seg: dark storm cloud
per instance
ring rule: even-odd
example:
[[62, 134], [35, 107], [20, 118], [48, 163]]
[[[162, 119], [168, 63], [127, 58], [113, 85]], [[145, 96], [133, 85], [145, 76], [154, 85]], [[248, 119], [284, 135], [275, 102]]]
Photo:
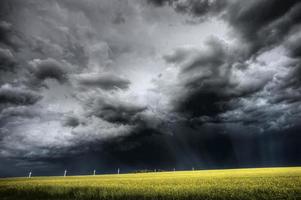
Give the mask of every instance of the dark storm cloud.
[[[2, 22], [0, 17], [0, 42], [1, 46], [4, 46], [12, 49], [16, 51], [21, 49], [22, 46], [23, 48], [25, 44], [27, 39], [23, 37], [25, 36], [24, 35], [18, 31], [14, 29], [13, 24], [7, 21], [6, 22], [6, 17], [8, 16], [5, 16], [3, 21]], [[0, 5], [1, 8], [0, 9], [4, 9], [5, 11], [3, 12], [11, 12], [6, 10], [7, 7], [5, 6], [1, 7], [3, 2], [1, 2]]]
[[129, 85], [130, 85], [130, 81], [124, 78], [118, 76], [114, 74], [107, 73], [103, 73], [97, 74], [93, 73], [95, 74], [83, 74], [81, 75], [76, 77], [76, 79], [79, 83], [79, 84], [83, 86], [90, 87], [100, 88], [106, 90], [124, 89], [128, 89]]
[[[111, 33], [106, 37], [107, 25], [112, 26], [112, 20], [118, 24], [124, 23], [126, 15], [114, 9], [113, 4], [105, 2], [83, 3], [79, 1], [50, 2], [46, 1], [37, 2], [3, 1], [0, 7], [2, 21], [0, 25], [1, 47], [0, 57], [1, 65], [1, 71], [5, 68], [5, 72], [1, 73], [1, 91], [0, 98], [1, 120], [0, 129], [1, 133], [8, 133], [0, 141], [0, 157], [19, 158], [23, 160], [34, 158], [43, 158], [59, 156], [72, 153], [67, 150], [77, 152], [90, 151], [86, 149], [76, 150], [75, 145], [84, 145], [88, 146], [92, 143], [109, 140], [107, 138], [117, 138], [123, 135], [130, 134], [132, 126], [108, 121], [114, 121], [119, 111], [123, 111], [123, 119], [125, 124], [126, 117], [134, 117], [135, 113], [142, 112], [142, 107], [120, 103], [115, 105], [113, 100], [108, 118], [103, 113], [103, 117], [87, 116], [86, 112], [81, 110], [83, 102], [79, 102], [73, 97], [80, 93], [84, 96], [91, 91], [98, 92], [101, 88], [105, 97], [109, 93], [120, 93], [129, 88], [130, 81], [117, 74], [114, 69], [108, 69], [109, 73], [97, 73], [113, 63], [110, 57], [114, 55], [106, 40], [114, 40], [116, 48], [120, 48], [119, 42], [111, 38]], [[73, 77], [78, 77], [77, 83], [85, 90], [80, 90], [66, 81], [74, 81]], [[15, 64], [19, 67], [13, 71], [8, 70], [9, 65]], [[46, 135], [37, 143], [33, 140], [41, 135]], [[72, 110], [77, 114], [73, 117], [67, 117]], [[48, 140], [51, 134], [59, 140]], [[12, 106], [10, 110], [4, 109], [7, 105]], [[22, 46], [18, 40], [22, 35]], [[108, 112], [108, 104], [103, 112]], [[11, 146], [21, 147], [13, 150]], [[127, 13], [126, 9], [117, 9]], [[113, 8], [116, 15], [111, 15]], [[20, 106], [24, 106], [23, 113]], [[40, 100], [39, 104], [33, 105]], [[31, 108], [32, 112], [28, 112]], [[100, 11], [109, 10], [105, 12]]]
[[69, 116], [65, 118], [63, 124], [65, 126], [74, 127], [78, 127], [76, 126], [80, 125], [80, 121], [77, 117], [71, 116]]
[[[301, 17], [300, 13], [301, 5], [299, 1], [258, 1], [247, 3], [247, 7], [244, 3], [231, 4], [228, 13], [228, 20], [240, 37], [249, 44], [248, 50], [251, 56], [255, 56], [261, 51], [266, 51], [279, 45], [285, 47], [288, 52], [288, 56], [295, 59], [293, 62], [289, 62], [286, 66], [288, 73], [284, 77], [279, 74], [278, 83], [268, 89], [271, 95], [261, 92], [263, 96], [271, 105], [255, 107], [251, 110], [243, 108], [243, 113], [241, 121], [248, 124], [251, 122], [265, 128], [275, 130], [280, 130], [296, 126], [296, 122], [300, 116], [300, 110], [299, 105], [301, 100], [300, 95], [300, 70], [301, 62], [298, 50], [298, 36], [300, 33], [300, 27]], [[232, 116], [234, 120], [236, 116]]]
[[[192, 167], [207, 168], [275, 165], [293, 163], [300, 163], [300, 129], [298, 125], [301, 116], [300, 41], [300, 2], [291, 0], [256, 0], [250, 1], [228, 0], [146, 0], [149, 4], [133, 1], [97, 1], [91, 0], [33, 1], [5, 0], [0, 3], [0, 73], [1, 86], [0, 93], [0, 158], [17, 159], [15, 163], [35, 163], [42, 162], [44, 167], [55, 163], [61, 168], [69, 167], [84, 173], [83, 169], [99, 166], [105, 172], [119, 167], [129, 170], [145, 168], [162, 168], [169, 170], [175, 167], [183, 169]], [[212, 38], [202, 46], [198, 41], [204, 41], [207, 30], [209, 34], [219, 35], [222, 39]], [[165, 53], [174, 48], [171, 54], [163, 56], [165, 64], [156, 58]], [[274, 51], [278, 46], [283, 52]], [[187, 27], [186, 21], [194, 22]], [[159, 84], [154, 90], [152, 84]], [[172, 32], [171, 38], [165, 36]], [[148, 82], [149, 77], [156, 79]]]
[[[229, 79], [230, 67], [227, 58], [225, 48], [221, 42], [212, 40], [207, 44], [208, 49], [203, 52], [200, 52], [187, 61], [187, 59], [182, 60], [181, 72], [180, 76], [185, 77], [189, 77], [184, 82], [185, 92], [178, 104], [176, 110], [187, 113], [193, 117], [205, 115], [211, 116], [224, 111], [226, 108], [226, 104], [232, 97], [226, 92], [231, 91], [231, 84]], [[176, 53], [175, 56], [179, 56]]]
[[18, 88], [9, 86], [2, 86], [0, 89], [0, 104], [6, 104], [11, 105], [9, 104], [16, 105], [30, 105], [34, 104], [41, 99], [41, 96], [38, 94], [32, 91], [25, 89]]
[[191, 14], [189, 15], [200, 17], [206, 16], [208, 14], [217, 14], [223, 10], [227, 5], [228, 0], [183, 0], [185, 1], [179, 0], [147, 0], [147, 2], [153, 5], [157, 6], [161, 6], [168, 5], [174, 8], [177, 12], [182, 13]]
[[127, 21], [126, 20], [125, 18], [121, 12], [117, 12], [114, 17], [112, 21], [114, 25], [115, 24], [123, 24]]
[[1, 119], [5, 118], [18, 117], [32, 118], [38, 116], [38, 113], [30, 107], [26, 106], [21, 105], [23, 106], [10, 107], [6, 108], [1, 111], [0, 116]]
[[[211, 38], [205, 42], [205, 48], [201, 50], [193, 48], [180, 48], [175, 50], [172, 54], [164, 56], [165, 61], [169, 63], [178, 64], [181, 66], [181, 71], [185, 73], [197, 69], [201, 70], [205, 68], [213, 68], [213, 70], [219, 68], [223, 64], [228, 63], [229, 58], [231, 52], [227, 50], [227, 45], [223, 41], [216, 38]], [[211, 75], [214, 76], [214, 74]]]
[[64, 64], [57, 61], [51, 58], [43, 60], [36, 60], [32, 61], [32, 63], [33, 67], [32, 72], [36, 79], [40, 80], [41, 81], [48, 79], [54, 79], [61, 83], [63, 83], [67, 78], [67, 69], [66, 71], [67, 66], [64, 66]]
[[286, 46], [289, 51], [289, 56], [293, 58], [301, 58], [301, 36], [297, 37], [295, 37], [287, 41]]
[[177, 1], [174, 6], [175, 10], [179, 12], [185, 13], [189, 13], [193, 15], [194, 16], [199, 16], [204, 15], [208, 13], [212, 13], [211, 14], [220, 12], [223, 8], [227, 5], [225, 0], [188, 0], [184, 1]]
[[279, 84], [274, 87], [270, 89], [274, 93], [273, 97], [269, 97], [269, 101], [274, 104], [281, 103], [285, 103], [289, 105], [297, 104], [291, 109], [295, 111], [299, 110], [298, 105], [301, 100], [301, 88], [300, 90], [301, 82], [301, 65], [300, 36], [299, 32], [293, 32], [285, 42], [283, 46], [287, 49], [287, 54], [292, 60], [285, 65], [289, 70], [286, 76], [277, 78], [279, 79]]
[[193, 70], [196, 68], [208, 68], [213, 70], [212, 76], [216, 75], [215, 74], [215, 69], [219, 68], [220, 66], [224, 64], [228, 64], [231, 55], [227, 55], [227, 46], [221, 41], [217, 39], [214, 38], [209, 40], [206, 44], [209, 47], [204, 52], [200, 52], [197, 57], [194, 58], [184, 66], [183, 67], [183, 72], [185, 72]]
[[195, 17], [202, 17], [215, 14], [215, 17], [222, 13], [221, 18], [230, 24], [233, 29], [234, 34], [242, 37], [243, 40], [249, 45], [247, 53], [251, 55], [259, 50], [273, 47], [275, 45], [281, 43], [286, 36], [296, 28], [301, 21], [301, 3], [297, 0], [290, 0], [286, 1], [276, 0], [265, 0], [263, 1], [259, 0], [249, 1], [229, 0], [213, 1], [205, 0], [200, 1], [196, 0], [174, 1], [155, 1], [149, 0], [148, 2], [152, 3], [158, 6], [169, 5], [179, 12], [192, 15]]
[[17, 38], [13, 36], [15, 35], [13, 30], [12, 29], [12, 24], [9, 23], [5, 21], [0, 21], [0, 43], [11, 47], [15, 47], [16, 45], [16, 40]]
[[301, 5], [298, 0], [293, 0], [285, 1], [277, 0], [263, 1], [257, 0], [255, 1], [250, 1], [246, 2], [238, 1], [234, 1], [234, 3], [230, 3], [229, 8], [227, 11], [226, 18], [233, 27], [235, 32], [242, 36], [245, 41], [249, 43], [250, 47], [250, 54], [262, 49], [270, 48], [279, 43], [282, 42], [286, 35], [290, 33], [300, 22], [301, 18], [300, 13]]
[[188, 57], [194, 52], [194, 50], [190, 50], [186, 48], [187, 49], [180, 48], [182, 49], [177, 49], [173, 51], [173, 53], [168, 55], [164, 55], [163, 58], [165, 61], [169, 63], [180, 64]]
[[[169, 63], [180, 66], [182, 82], [184, 90], [180, 96], [181, 101], [177, 100], [175, 105], [177, 110], [195, 117], [200, 117], [199, 121], [218, 123], [228, 122], [232, 121], [236, 123], [240, 121], [244, 123], [253, 122], [267, 127], [270, 124], [281, 118], [281, 111], [270, 107], [263, 109], [255, 105], [251, 116], [245, 111], [244, 119], [231, 115], [232, 119], [220, 117], [227, 113], [241, 112], [248, 106], [240, 104], [242, 98], [252, 99], [254, 94], [255, 98], [262, 98], [273, 104], [281, 103], [286, 103], [287, 109], [296, 110], [300, 109], [292, 104], [300, 101], [300, 68], [301, 67], [299, 38], [300, 30], [301, 15], [300, 14], [301, 4], [298, 0], [283, 1], [278, 0], [262, 1], [258, 0], [252, 1], [234, 1], [168, 1], [152, 2], [158, 6], [169, 5], [177, 11], [183, 13], [191, 15], [197, 18], [201, 18], [211, 16], [219, 17], [230, 25], [233, 35], [240, 38], [241, 47], [224, 47], [215, 43], [208, 44], [209, 48], [204, 51], [190, 50], [181, 49], [175, 50], [173, 54], [163, 57]], [[286, 64], [289, 72], [285, 77], [278, 78], [278, 83], [270, 83], [273, 77], [266, 75], [261, 76], [259, 82], [248, 84], [234, 80], [233, 74], [237, 73], [237, 70], [247, 70], [249, 65], [256, 64], [256, 57], [262, 53], [270, 50], [278, 46], [283, 46], [289, 51], [289, 56], [296, 60], [292, 63]], [[267, 95], [263, 88], [269, 84], [274, 86], [268, 90], [274, 94], [272, 97]], [[282, 120], [286, 121], [288, 117], [283, 117]], [[181, 7], [183, 3], [183, 9], [176, 9]]]
[[14, 130], [13, 132], [11, 122], [16, 121], [20, 122], [27, 119], [32, 119], [36, 117], [40, 117], [40, 113], [36, 110], [33, 109], [31, 105], [27, 105], [15, 104], [9, 106], [9, 108], [7, 103], [4, 108], [0, 103], [0, 127], [1, 125], [0, 134], [0, 143], [6, 136], [14, 138]]
[[174, 1], [172, 0], [147, 0], [147, 2], [156, 6], [162, 6], [166, 4], [170, 4]]
[[180, 72], [179, 77], [184, 90], [182, 91], [182, 95], [174, 101], [176, 110], [187, 114], [191, 117], [210, 116], [212, 117], [231, 109], [237, 107], [238, 98], [246, 97], [260, 90], [268, 82], [269, 78], [263, 77], [260, 82], [250, 84], [242, 87], [239, 82], [234, 80], [232, 75], [234, 68], [232, 67], [240, 63], [236, 63], [240, 55], [232, 49], [230, 50], [226, 44], [215, 38], [213, 38], [206, 42], [206, 48], [202, 50], [192, 49], [178, 49], [172, 54], [164, 57], [166, 61], [180, 66]]
[[108, 98], [110, 99], [105, 99], [100, 97], [94, 101], [93, 105], [87, 105], [91, 107], [91, 114], [98, 117], [103, 119], [109, 122], [116, 123], [121, 123], [130, 124], [135, 122], [135, 118], [139, 113], [143, 112], [146, 108], [142, 106], [137, 105], [133, 103], [127, 102], [123, 102], [119, 100]]
[[13, 70], [13, 69], [15, 65], [16, 64], [15, 59], [13, 55], [9, 49], [4, 49], [0, 48], [0, 70], [5, 71], [9, 71]]
[[5, 21], [1, 21], [0, 24], [0, 29], [1, 43], [5, 43], [3, 44], [11, 43], [9, 42], [8, 42], [10, 35], [12, 25], [9, 23]]

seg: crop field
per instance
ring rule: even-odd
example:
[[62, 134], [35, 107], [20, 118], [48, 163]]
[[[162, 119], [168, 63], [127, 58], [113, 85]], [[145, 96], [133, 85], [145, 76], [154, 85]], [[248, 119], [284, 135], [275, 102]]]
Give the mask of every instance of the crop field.
[[11, 178], [0, 179], [0, 199], [3, 200], [46, 200], [51, 199], [55, 200], [66, 199], [87, 199], [91, 200], [98, 199], [116, 199], [120, 200], [135, 199], [187, 199], [191, 200], [196, 199], [209, 199], [217, 200], [222, 199], [229, 200], [234, 199], [238, 200], [265, 199], [277, 200], [284, 199], [301, 199], [301, 167], [294, 167], [290, 168], [268, 168], [246, 169], [222, 170], [181, 171], [175, 172], [142, 173], [132, 174], [84, 176], [56, 177]]

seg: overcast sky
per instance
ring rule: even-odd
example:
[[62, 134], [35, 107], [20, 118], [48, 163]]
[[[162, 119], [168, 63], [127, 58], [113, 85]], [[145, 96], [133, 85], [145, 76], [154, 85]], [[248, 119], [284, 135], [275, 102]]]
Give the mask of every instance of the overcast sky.
[[107, 0], [1, 0], [0, 15], [0, 176], [22, 176], [32, 169], [34, 175], [59, 175], [66, 168], [72, 174], [90, 173], [95, 169], [100, 173], [108, 173], [120, 168], [125, 172], [140, 169], [192, 169], [272, 166], [301, 165], [301, 1], [294, 0]]

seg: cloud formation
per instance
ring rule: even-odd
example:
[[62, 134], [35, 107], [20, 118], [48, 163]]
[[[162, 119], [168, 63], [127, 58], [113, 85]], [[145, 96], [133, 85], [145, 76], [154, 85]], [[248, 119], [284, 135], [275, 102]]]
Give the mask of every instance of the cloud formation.
[[117, 76], [113, 74], [105, 73], [100, 74], [94, 73], [91, 73], [87, 74], [80, 74], [80, 75], [76, 77], [76, 79], [80, 85], [88, 87], [93, 87], [100, 88], [105, 90], [128, 89], [129, 85], [130, 85], [130, 81], [124, 78]]
[[[298, 43], [297, 43], [300, 24], [298, 11], [301, 4], [297, 1], [282, 2], [278, 1], [254, 1], [250, 2], [230, 1], [219, 1], [219, 6], [216, 5], [217, 1], [170, 1], [152, 2], [158, 6], [170, 6], [178, 12], [191, 15], [195, 18], [202, 18], [214, 15], [230, 25], [232, 34], [239, 38], [237, 42], [221, 45], [221, 42], [213, 42], [207, 43], [207, 48], [202, 51], [197, 48], [178, 48], [171, 54], [164, 56], [165, 61], [179, 67], [178, 77], [182, 80], [180, 95], [175, 95], [175, 110], [188, 114], [195, 121], [215, 123], [241, 122], [250, 121], [260, 124], [265, 128], [270, 127], [269, 124], [279, 120], [278, 109], [274, 109], [274, 101], [286, 103], [285, 107], [293, 110], [297, 109], [293, 103], [299, 101], [299, 86], [298, 75], [300, 63], [298, 56]], [[256, 115], [245, 118], [248, 114], [245, 107], [252, 105], [253, 109], [261, 113], [263, 108], [256, 103], [258, 101], [267, 102], [264, 113], [274, 113], [261, 115], [263, 119], [255, 119]], [[289, 53], [282, 53], [283, 61], [279, 61], [283, 65], [282, 69], [276, 62], [267, 61], [268, 57], [278, 55], [280, 51]], [[186, 9], [180, 10], [176, 8], [182, 3]], [[201, 12], [196, 12], [199, 4], [202, 8]], [[290, 58], [296, 59], [291, 62]], [[238, 117], [240, 112], [242, 117]], [[274, 95], [270, 96], [271, 91]]]
[[67, 160], [74, 164], [83, 163], [81, 159], [91, 156], [91, 160], [107, 169], [118, 166], [127, 168], [168, 167], [232, 167], [253, 165], [301, 163], [297, 153], [300, 125], [301, 82], [300, 19], [301, 3], [296, 0], [258, 0], [250, 1], [228, 0], [183, 0], [103, 1], [89, 0], [35, 1], [3, 0], [0, 4], [1, 17], [0, 26], [0, 158], [16, 163], [29, 162], [39, 162], [56, 165], [68, 165], [61, 160]]
[[107, 99], [98, 98], [91, 104], [87, 106], [92, 107], [91, 109], [92, 113], [91, 114], [98, 117], [103, 119], [109, 122], [116, 123], [130, 123], [135, 120], [135, 116], [145, 110], [147, 108], [128, 102], [122, 102], [118, 100], [109, 98]]
[[8, 70], [12, 70], [14, 66], [15, 63], [13, 54], [11, 52], [9, 49], [4, 49], [0, 48], [0, 60], [1, 70], [5, 71]]
[[54, 79], [61, 83], [65, 81], [66, 81], [67, 77], [66, 76], [66, 65], [64, 68], [63, 64], [53, 59], [49, 58], [50, 59], [41, 60], [37, 59], [32, 61], [31, 64], [33, 67], [33, 74], [35, 78], [41, 81], [43, 81], [47, 79]]
[[29, 90], [13, 87], [9, 85], [3, 85], [0, 89], [0, 104], [11, 105], [30, 105], [34, 104], [41, 99], [41, 96], [39, 94]]

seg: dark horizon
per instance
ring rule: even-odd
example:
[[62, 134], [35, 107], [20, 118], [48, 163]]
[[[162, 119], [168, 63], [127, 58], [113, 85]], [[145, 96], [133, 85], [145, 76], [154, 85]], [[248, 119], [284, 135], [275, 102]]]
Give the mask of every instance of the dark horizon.
[[301, 166], [301, 2], [297, 0], [255, 0], [249, 1], [229, 0], [73, 0], [2, 0], [0, 4], [0, 176], [26, 176], [30, 170], [35, 175], [58, 175], [66, 169], [73, 174], [85, 174], [95, 169], [99, 172], [110, 173], [119, 168], [124, 172], [145, 169], [205, 169], [283, 166]]
[[[10, 163], [1, 162], [3, 166], [14, 166], [7, 169], [2, 168], [0, 177], [26, 177], [31, 170], [33, 176], [62, 176], [65, 169], [68, 171], [67, 175], [92, 175], [94, 168], [97, 174], [116, 174], [118, 167], [122, 173], [132, 173], [137, 170], [156, 170], [172, 171], [175, 167], [176, 171], [183, 170], [192, 170], [192, 166], [195, 170], [218, 169], [258, 168], [267, 167], [290, 167], [301, 166], [301, 162], [299, 158], [300, 152], [299, 148], [301, 144], [298, 134], [294, 135], [293, 134], [278, 139], [278, 141], [274, 141], [274, 144], [268, 146], [273, 146], [281, 144], [282, 148], [274, 148], [274, 151], [268, 153], [268, 148], [262, 147], [263, 152], [247, 152], [246, 147], [235, 151], [241, 154], [238, 158], [234, 156], [235, 152], [230, 151], [229, 148], [218, 148], [219, 151], [213, 151], [214, 146], [208, 150], [203, 149], [199, 154], [205, 153], [207, 156], [201, 161], [193, 157], [189, 158], [182, 158], [183, 154], [198, 155], [190, 149], [186, 152], [181, 154], [177, 153], [172, 157], [167, 153], [163, 155], [159, 153], [165, 151], [160, 149], [152, 153], [152, 144], [145, 144], [141, 140], [142, 147], [140, 147], [138, 153], [134, 153], [131, 151], [112, 150], [116, 144], [106, 144], [103, 151], [93, 151], [79, 155], [46, 160], [39, 159], [28, 161], [34, 164], [27, 166], [15, 166], [14, 162]], [[287, 145], [282, 141], [288, 138], [293, 141]], [[250, 138], [248, 138], [241, 145], [247, 145]], [[48, 165], [42, 165], [36, 162], [49, 163]], [[223, 138], [220, 142], [225, 143], [226, 139]], [[265, 145], [261, 138], [256, 138], [259, 140]], [[162, 149], [164, 145], [159, 145]], [[270, 140], [267, 137], [265, 141]], [[281, 151], [282, 155], [278, 155]], [[38, 165], [35, 167], [35, 162]], [[290, 157], [287, 156], [289, 153]]]

